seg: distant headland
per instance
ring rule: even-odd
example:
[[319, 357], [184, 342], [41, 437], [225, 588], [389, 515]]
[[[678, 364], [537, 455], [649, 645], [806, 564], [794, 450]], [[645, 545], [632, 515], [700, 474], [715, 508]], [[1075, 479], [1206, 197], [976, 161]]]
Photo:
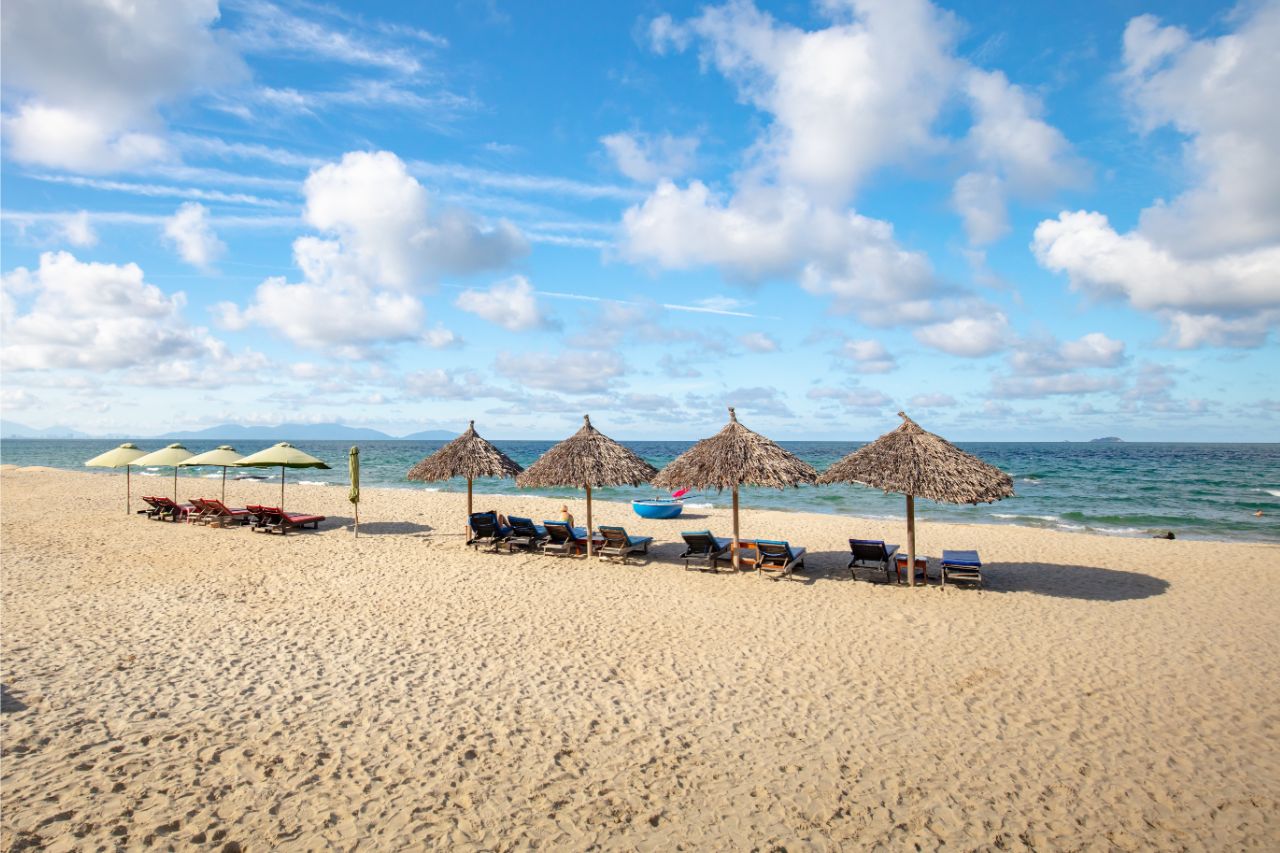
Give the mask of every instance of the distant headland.
[[1124, 441], [1119, 437], [1111, 436], [1090, 439], [1090, 443], [1121, 443]]

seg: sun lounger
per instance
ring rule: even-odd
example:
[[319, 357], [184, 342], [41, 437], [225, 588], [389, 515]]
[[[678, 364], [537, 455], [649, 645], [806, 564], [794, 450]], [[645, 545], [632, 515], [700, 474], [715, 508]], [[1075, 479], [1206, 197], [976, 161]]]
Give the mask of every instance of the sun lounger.
[[981, 571], [982, 563], [976, 550], [944, 550], [940, 564], [940, 577], [941, 585], [945, 586], [948, 580], [974, 582], [980, 587], [983, 582]]
[[570, 556], [580, 553], [585, 553], [587, 546], [587, 532], [585, 528], [571, 528], [566, 522], [558, 521], [544, 520], [543, 524], [548, 535], [548, 540], [543, 546], [543, 553], [562, 556]]
[[497, 513], [491, 512], [474, 513], [469, 516], [469, 522], [470, 535], [466, 544], [477, 548], [486, 544], [491, 546], [491, 550], [495, 550], [511, 533], [511, 527], [499, 526]]
[[603, 545], [599, 548], [598, 555], [602, 559], [617, 557], [625, 564], [628, 555], [635, 553], [647, 555], [649, 546], [652, 542], [652, 537], [633, 537], [628, 535], [623, 527], [612, 526], [600, 526], [598, 529], [604, 541]]
[[204, 499], [196, 498], [192, 498], [188, 500], [192, 508], [188, 513], [185, 520], [191, 524], [207, 522], [209, 517], [213, 512]]
[[158, 508], [154, 518], [161, 520], [174, 522], [183, 521], [194, 508], [189, 504], [177, 504], [172, 499], [165, 497], [153, 497], [154, 505]]
[[148, 505], [148, 509], [139, 512], [145, 513], [148, 518], [154, 520], [158, 518], [164, 507], [156, 496], [141, 496], [141, 499]]
[[[230, 508], [217, 499], [207, 499], [203, 502], [209, 512], [200, 519], [205, 523], [221, 527], [229, 526], [234, 524], [241, 525], [249, 523], [257, 515], [248, 508]], [[260, 505], [257, 509], [261, 509]]]
[[893, 544], [887, 545], [884, 540], [849, 539], [852, 556], [848, 567], [851, 572], [851, 577], [856, 578], [855, 568], [859, 566], [871, 566], [878, 567], [884, 571], [886, 584], [890, 581], [891, 562], [895, 553], [899, 549], [899, 545]]
[[705, 562], [707, 568], [714, 570], [718, 561], [723, 560], [730, 560], [729, 549], [732, 539], [714, 537], [708, 529], [704, 531], [684, 531], [681, 535], [686, 545], [686, 551], [679, 556], [685, 561], [685, 567], [687, 571], [691, 561]]
[[260, 506], [256, 521], [252, 529], [255, 532], [276, 533], [286, 535], [290, 530], [301, 529], [309, 526], [317, 530], [319, 522], [326, 520], [326, 516], [310, 514], [285, 512], [277, 507]]
[[535, 524], [530, 518], [509, 517], [508, 521], [510, 526], [511, 532], [505, 541], [509, 553], [519, 549], [531, 552], [541, 547], [549, 537], [545, 528]]
[[787, 541], [763, 540], [756, 539], [755, 548], [757, 552], [756, 567], [758, 572], [770, 571], [777, 572], [784, 577], [790, 575], [793, 571], [804, 567], [804, 556], [807, 550], [803, 547], [793, 548]]

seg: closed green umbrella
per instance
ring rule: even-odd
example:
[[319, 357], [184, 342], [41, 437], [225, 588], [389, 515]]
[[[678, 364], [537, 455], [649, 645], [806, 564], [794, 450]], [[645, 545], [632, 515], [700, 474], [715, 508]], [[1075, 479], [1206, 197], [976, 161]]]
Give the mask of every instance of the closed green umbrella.
[[359, 448], [353, 445], [349, 452], [349, 470], [350, 478], [349, 501], [354, 505], [354, 514], [355, 536], [358, 537], [358, 527], [359, 523], [358, 512], [358, 507], [360, 496], [359, 473], [360, 475]]
[[193, 456], [183, 462], [179, 463], [180, 467], [222, 467], [222, 493], [221, 500], [225, 504], [226, 469], [244, 457], [229, 445], [223, 445], [213, 450]]
[[118, 447], [97, 456], [85, 462], [85, 466], [90, 467], [118, 468], [125, 467], [126, 471], [126, 514], [130, 513], [131, 483], [131, 468], [138, 458], [145, 456], [147, 452], [140, 449], [131, 443], [124, 443]]
[[164, 448], [145, 455], [136, 460], [132, 464], [142, 467], [174, 467], [174, 503], [178, 501], [177, 481], [178, 465], [193, 456], [192, 452], [179, 443], [173, 443]]
[[296, 448], [288, 442], [282, 442], [234, 462], [232, 467], [257, 467], [262, 468], [279, 467], [281, 471], [281, 505], [279, 509], [284, 510], [285, 469], [331, 469], [326, 463]]

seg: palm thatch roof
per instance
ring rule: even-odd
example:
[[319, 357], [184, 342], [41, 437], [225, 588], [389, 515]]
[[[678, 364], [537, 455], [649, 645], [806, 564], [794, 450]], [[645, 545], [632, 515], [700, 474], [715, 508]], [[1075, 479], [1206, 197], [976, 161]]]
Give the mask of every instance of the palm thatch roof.
[[517, 478], [517, 485], [523, 488], [530, 487], [642, 485], [657, 473], [654, 467], [630, 450], [602, 434], [591, 425], [589, 417], [584, 415], [584, 425], [572, 436], [551, 448]]
[[904, 423], [835, 463], [817, 481], [822, 484], [855, 482], [892, 492], [956, 504], [992, 502], [1014, 495], [1012, 479], [1007, 473], [959, 449], [944, 439], [923, 429], [904, 413], [898, 412]]
[[515, 477], [524, 469], [495, 446], [477, 434], [472, 419], [466, 431], [437, 451], [413, 466], [406, 475], [409, 480], [424, 481], [438, 481], [458, 477], [473, 479], [483, 477]]
[[742, 485], [765, 486], [780, 489], [805, 483], [814, 483], [817, 477], [815, 469], [775, 443], [737, 422], [735, 408], [729, 407], [730, 422], [717, 434], [701, 441], [667, 465], [652, 482], [659, 488], [727, 489]]

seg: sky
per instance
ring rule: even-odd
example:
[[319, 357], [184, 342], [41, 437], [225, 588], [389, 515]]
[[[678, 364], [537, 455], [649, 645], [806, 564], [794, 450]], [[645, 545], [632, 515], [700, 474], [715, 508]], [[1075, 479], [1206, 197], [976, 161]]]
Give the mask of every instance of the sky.
[[925, 2], [921, 0], [824, 0], [801, 2], [329, 3], [289, 0], [5, 0], [0, 25], [2, 76], [0, 399], [5, 420], [116, 436], [239, 423], [339, 422], [400, 434], [467, 424], [494, 438], [563, 438], [585, 415], [616, 439], [698, 439], [719, 428], [733, 405], [746, 425], [776, 439], [866, 440], [895, 427], [899, 410], [951, 439], [1280, 441], [1280, 99], [1280, 2]]

